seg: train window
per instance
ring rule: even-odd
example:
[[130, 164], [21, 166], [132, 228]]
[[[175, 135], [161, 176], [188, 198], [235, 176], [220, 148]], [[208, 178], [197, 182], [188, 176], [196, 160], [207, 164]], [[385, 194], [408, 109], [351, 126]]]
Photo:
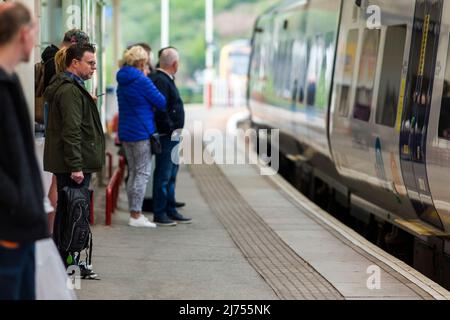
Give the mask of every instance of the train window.
[[287, 48], [287, 42], [284, 40], [280, 40], [277, 52], [276, 53], [276, 62], [273, 75], [274, 77], [274, 85], [276, 92], [276, 96], [280, 98], [284, 98], [284, 86], [285, 72], [287, 64], [287, 54], [286, 56]]
[[282, 84], [283, 94], [283, 98], [288, 99], [292, 98], [291, 97], [292, 85], [291, 73], [292, 67], [292, 56], [293, 40], [288, 40], [285, 42], [284, 59], [285, 61], [284, 66]]
[[304, 89], [304, 84], [306, 80], [306, 73], [305, 71], [307, 67], [306, 54], [307, 56], [307, 48], [305, 42], [298, 39], [294, 41], [292, 51], [292, 75], [294, 87], [293, 94], [293, 98], [298, 99], [297, 101], [300, 103], [303, 103], [304, 95], [303, 93]]
[[234, 61], [234, 62], [231, 67], [232, 68], [231, 72], [239, 76], [243, 76], [247, 75], [248, 69], [249, 57], [247, 53], [243, 52], [232, 52], [234, 53], [230, 53], [230, 60]]
[[322, 65], [323, 46], [322, 41], [323, 35], [318, 35], [310, 40], [311, 44], [309, 48], [309, 60], [307, 72], [306, 95], [306, 105], [311, 107], [315, 106], [316, 100], [316, 92], [317, 88], [318, 76], [320, 73]]
[[377, 65], [380, 35], [380, 30], [376, 29], [364, 29], [363, 44], [361, 56], [356, 91], [355, 101], [353, 113], [353, 118], [368, 122], [371, 113], [373, 92]]
[[406, 25], [399, 25], [395, 26], [389, 26], [386, 31], [386, 36], [381, 73], [380, 84], [378, 92], [376, 123], [387, 126], [394, 127], [397, 113], [398, 101], [401, 88], [401, 77], [403, 65], [403, 59], [406, 37]]
[[333, 64], [332, 57], [334, 53], [334, 33], [330, 32], [325, 34], [318, 34], [310, 39], [309, 54], [306, 83], [305, 86], [305, 97], [307, 106], [322, 109], [326, 108], [328, 102], [329, 88]]
[[275, 57], [276, 62], [273, 74], [274, 76], [274, 83], [275, 93], [278, 98], [287, 99], [291, 99], [291, 92], [292, 86], [291, 82], [292, 56], [292, 49], [294, 42], [289, 39], [285, 39], [280, 41]]
[[261, 44], [261, 36], [258, 32], [257, 34], [255, 34], [252, 60], [251, 61], [251, 65], [250, 84], [252, 92], [256, 91], [257, 92], [262, 92], [261, 83], [264, 77], [264, 67], [262, 61], [264, 57], [263, 52], [263, 48]]
[[262, 101], [266, 98], [267, 93], [266, 86], [268, 78], [270, 75], [270, 56], [271, 52], [270, 51], [271, 29], [270, 22], [265, 18], [261, 20], [258, 26], [262, 31], [255, 34], [254, 43], [253, 54], [251, 62], [251, 69], [250, 86], [252, 98]]
[[348, 31], [345, 53], [345, 58], [343, 74], [343, 78], [341, 83], [337, 85], [338, 100], [338, 108], [339, 115], [343, 117], [347, 117], [349, 109], [350, 101], [350, 92], [354, 70], [355, 64], [358, 41], [358, 36], [359, 34], [358, 29], [354, 29]]
[[327, 32], [325, 35], [324, 52], [322, 62], [323, 66], [322, 71], [319, 78], [319, 96], [317, 104], [323, 108], [327, 108], [329, 101], [331, 85], [334, 66], [335, 44], [335, 32]]
[[450, 141], [450, 44], [447, 52], [447, 58], [445, 75], [442, 98], [441, 103], [441, 109], [439, 121], [439, 126], [438, 131], [439, 137]]

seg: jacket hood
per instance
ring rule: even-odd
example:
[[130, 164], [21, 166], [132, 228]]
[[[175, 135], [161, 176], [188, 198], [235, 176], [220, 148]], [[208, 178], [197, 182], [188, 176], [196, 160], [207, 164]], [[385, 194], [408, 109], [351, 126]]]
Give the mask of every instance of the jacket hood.
[[56, 53], [59, 51], [59, 48], [54, 45], [51, 45], [46, 48], [42, 54], [41, 57], [44, 62], [46, 62], [55, 57]]
[[44, 97], [46, 101], [52, 101], [57, 91], [63, 84], [68, 83], [72, 83], [76, 85], [76, 81], [71, 78], [64, 73], [59, 73], [54, 77], [52, 81], [47, 88], [44, 93]]
[[117, 81], [119, 85], [126, 86], [130, 84], [140, 77], [144, 76], [144, 73], [136, 68], [128, 66], [124, 66], [118, 71], [117, 76]]

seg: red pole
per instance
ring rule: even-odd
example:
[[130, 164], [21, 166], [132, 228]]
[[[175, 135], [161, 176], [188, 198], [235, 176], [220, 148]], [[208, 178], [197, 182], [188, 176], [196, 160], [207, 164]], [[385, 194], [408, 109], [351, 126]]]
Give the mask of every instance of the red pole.
[[112, 204], [112, 191], [110, 187], [108, 187], [106, 191], [106, 208], [105, 221], [105, 225], [107, 226], [111, 226], [111, 222]]
[[111, 223], [111, 217], [117, 207], [120, 187], [124, 174], [126, 164], [124, 156], [119, 156], [119, 167], [114, 173], [110, 179], [110, 181], [106, 190], [106, 201], [105, 220], [105, 224], [110, 227]]
[[112, 213], [115, 213], [116, 207], [117, 209], [118, 192], [117, 180], [115, 180], [115, 182], [113, 192], [113, 202]]

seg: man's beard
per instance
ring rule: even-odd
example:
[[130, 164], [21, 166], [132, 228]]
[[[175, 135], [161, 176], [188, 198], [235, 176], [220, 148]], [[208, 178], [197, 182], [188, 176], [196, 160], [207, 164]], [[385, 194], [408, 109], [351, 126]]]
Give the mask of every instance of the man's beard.
[[93, 75], [94, 74], [87, 74], [87, 75], [80, 77], [85, 81], [92, 79]]

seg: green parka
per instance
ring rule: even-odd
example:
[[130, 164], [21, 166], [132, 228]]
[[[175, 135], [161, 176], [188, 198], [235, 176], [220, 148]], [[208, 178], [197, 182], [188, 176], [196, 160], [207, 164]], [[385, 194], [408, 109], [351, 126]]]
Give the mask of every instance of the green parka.
[[101, 170], [105, 162], [105, 139], [98, 110], [95, 102], [89, 92], [79, 83], [64, 73], [60, 73], [55, 77], [46, 90], [44, 96], [49, 105], [48, 125], [46, 131], [46, 137], [44, 153], [44, 169], [49, 172], [56, 173], [69, 173], [82, 171], [86, 173], [97, 172]]

